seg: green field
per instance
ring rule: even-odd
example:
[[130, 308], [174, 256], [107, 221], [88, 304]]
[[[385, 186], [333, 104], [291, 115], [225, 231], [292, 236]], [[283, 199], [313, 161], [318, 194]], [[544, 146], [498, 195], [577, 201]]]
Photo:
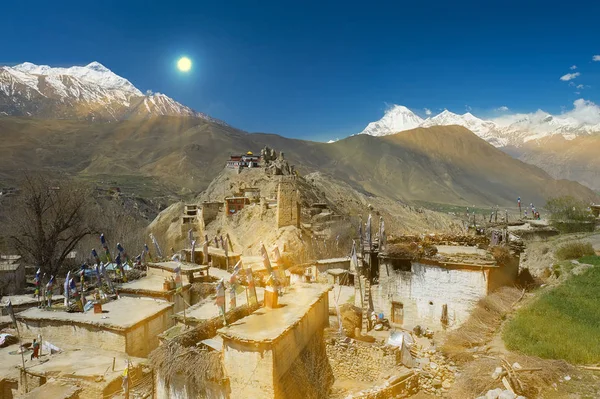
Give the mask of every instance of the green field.
[[508, 349], [544, 358], [563, 359], [572, 363], [591, 364], [600, 362], [600, 256], [587, 256], [580, 259], [580, 262], [595, 265], [580, 275], [573, 276], [560, 285], [542, 294], [530, 304], [519, 310], [513, 319], [508, 322], [503, 333], [503, 338]]

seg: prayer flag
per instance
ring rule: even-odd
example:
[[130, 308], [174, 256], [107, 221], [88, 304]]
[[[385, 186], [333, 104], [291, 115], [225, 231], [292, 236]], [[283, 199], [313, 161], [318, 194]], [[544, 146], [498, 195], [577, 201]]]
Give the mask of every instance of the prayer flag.
[[157, 240], [156, 240], [155, 236], [151, 233], [150, 232], [150, 237], [155, 247], [158, 257], [162, 259], [163, 255]]
[[110, 262], [112, 261], [112, 257], [111, 257], [107, 242], [105, 238], [104, 234], [101, 234], [100, 238], [102, 246], [105, 251], [105, 254], [107, 258], [107, 261]]
[[366, 225], [365, 234], [368, 245], [369, 251], [372, 247], [372, 237], [371, 230], [372, 218], [371, 214], [369, 214]]
[[246, 269], [246, 273], [248, 284], [248, 305], [250, 306], [254, 306], [258, 304], [258, 302], [255, 285], [252, 270], [250, 267]]
[[219, 308], [221, 312], [222, 315], [225, 315], [226, 310], [225, 305], [225, 287], [223, 279], [221, 279], [218, 283], [216, 289], [216, 304]]
[[353, 242], [351, 253], [351, 259], [350, 270], [355, 272], [359, 269], [358, 260], [356, 248], [356, 243], [354, 239]]

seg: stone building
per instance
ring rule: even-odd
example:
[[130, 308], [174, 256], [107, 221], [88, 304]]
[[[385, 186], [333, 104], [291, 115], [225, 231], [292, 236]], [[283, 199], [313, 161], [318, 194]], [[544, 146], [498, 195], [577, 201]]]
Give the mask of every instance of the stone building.
[[246, 154], [238, 155], [231, 155], [227, 163], [226, 167], [232, 169], [251, 168], [260, 167], [261, 157], [257, 155], [254, 155], [250, 150]]
[[[509, 256], [499, 261], [494, 258], [490, 252], [476, 247], [464, 246], [437, 245], [435, 250], [428, 254], [413, 255], [406, 253], [395, 254], [391, 250], [378, 254], [378, 264], [369, 293], [374, 311], [382, 314], [394, 324], [406, 328], [413, 328], [416, 324], [436, 329], [444, 327], [456, 327], [466, 320], [477, 301], [504, 285], [514, 284], [517, 277], [519, 260], [518, 256]], [[362, 278], [357, 297], [364, 298], [365, 293], [366, 279]]]
[[126, 353], [131, 356], [145, 357], [159, 345], [158, 335], [173, 325], [172, 317], [174, 304], [168, 302], [147, 298], [132, 298], [124, 297], [102, 305], [103, 313], [96, 313], [92, 311], [84, 313], [69, 313], [65, 311], [59, 311], [49, 312], [43, 309], [31, 308], [16, 315], [19, 329], [23, 338], [35, 338], [40, 334], [48, 341], [54, 340], [68, 343], [73, 346], [86, 347], [92, 346], [100, 349]]
[[[310, 366], [302, 363], [306, 357], [302, 356], [303, 351], [311, 351], [317, 354], [324, 344], [322, 333], [329, 323], [328, 292], [331, 287], [318, 285], [304, 285], [290, 288], [288, 292], [281, 300], [282, 306], [274, 309], [266, 308], [217, 331], [223, 340], [223, 362], [233, 397], [272, 398], [292, 398], [309, 396], [301, 394], [303, 390], [324, 389], [326, 393], [328, 387], [311, 387], [309, 381], [294, 381], [294, 368]], [[324, 349], [322, 361], [328, 365]], [[324, 372], [328, 370], [313, 370], [313, 372]]]
[[279, 228], [289, 226], [294, 226], [298, 228], [300, 227], [301, 212], [300, 195], [294, 184], [294, 177], [285, 177], [280, 180], [277, 192], [277, 227]]
[[225, 198], [225, 212], [228, 217], [235, 214], [242, 210], [244, 207], [250, 203], [250, 199], [244, 196], [234, 196]]
[[0, 263], [0, 295], [13, 295], [19, 293], [25, 286], [26, 281], [25, 266], [21, 263], [9, 261], [4, 261]]

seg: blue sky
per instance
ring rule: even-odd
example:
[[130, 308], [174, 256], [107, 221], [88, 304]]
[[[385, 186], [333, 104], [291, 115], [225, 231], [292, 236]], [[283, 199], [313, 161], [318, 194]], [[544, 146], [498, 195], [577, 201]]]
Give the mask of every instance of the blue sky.
[[[272, 132], [291, 137], [324, 140], [360, 132], [368, 122], [381, 118], [387, 104], [402, 104], [425, 116], [425, 107], [436, 113], [445, 108], [460, 114], [470, 108], [476, 116], [495, 116], [497, 107], [506, 106], [515, 112], [531, 112], [540, 108], [552, 113], [570, 109], [577, 98], [600, 102], [600, 62], [592, 62], [593, 55], [600, 54], [600, 2], [504, 1], [353, 2], [309, 1], [185, 1], [155, 2], [137, 1], [55, 2], [51, 1], [7, 1], [2, 10], [0, 64], [14, 64], [26, 61], [55, 66], [84, 65], [95, 60], [134, 83], [141, 90], [160, 91], [189, 106], [248, 131]], [[195, 64], [189, 74], [178, 73], [174, 65], [179, 56], [188, 55]], [[580, 72], [572, 81], [559, 80], [562, 75]], [[586, 85], [581, 90], [568, 83]]]

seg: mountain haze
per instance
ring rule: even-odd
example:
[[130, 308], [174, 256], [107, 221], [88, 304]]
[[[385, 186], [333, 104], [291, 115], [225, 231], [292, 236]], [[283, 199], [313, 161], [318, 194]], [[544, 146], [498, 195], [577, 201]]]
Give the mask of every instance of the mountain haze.
[[230, 154], [257, 151], [267, 145], [285, 153], [285, 157], [303, 174], [319, 171], [345, 182], [364, 194], [405, 201], [421, 201], [467, 205], [513, 205], [519, 195], [527, 202], [542, 203], [548, 197], [570, 193], [586, 200], [599, 200], [593, 192], [574, 182], [554, 180], [546, 173], [511, 157], [487, 143], [468, 130], [459, 126], [422, 128], [384, 137], [358, 135], [330, 144], [291, 139], [271, 134], [247, 133], [199, 118], [163, 117], [113, 122], [68, 121], [5, 117], [0, 119], [0, 133], [10, 145], [0, 147], [0, 176], [7, 182], [21, 169], [59, 171], [90, 179], [106, 176], [124, 176], [132, 179], [149, 178], [164, 190], [181, 193], [201, 192], [221, 172]]

